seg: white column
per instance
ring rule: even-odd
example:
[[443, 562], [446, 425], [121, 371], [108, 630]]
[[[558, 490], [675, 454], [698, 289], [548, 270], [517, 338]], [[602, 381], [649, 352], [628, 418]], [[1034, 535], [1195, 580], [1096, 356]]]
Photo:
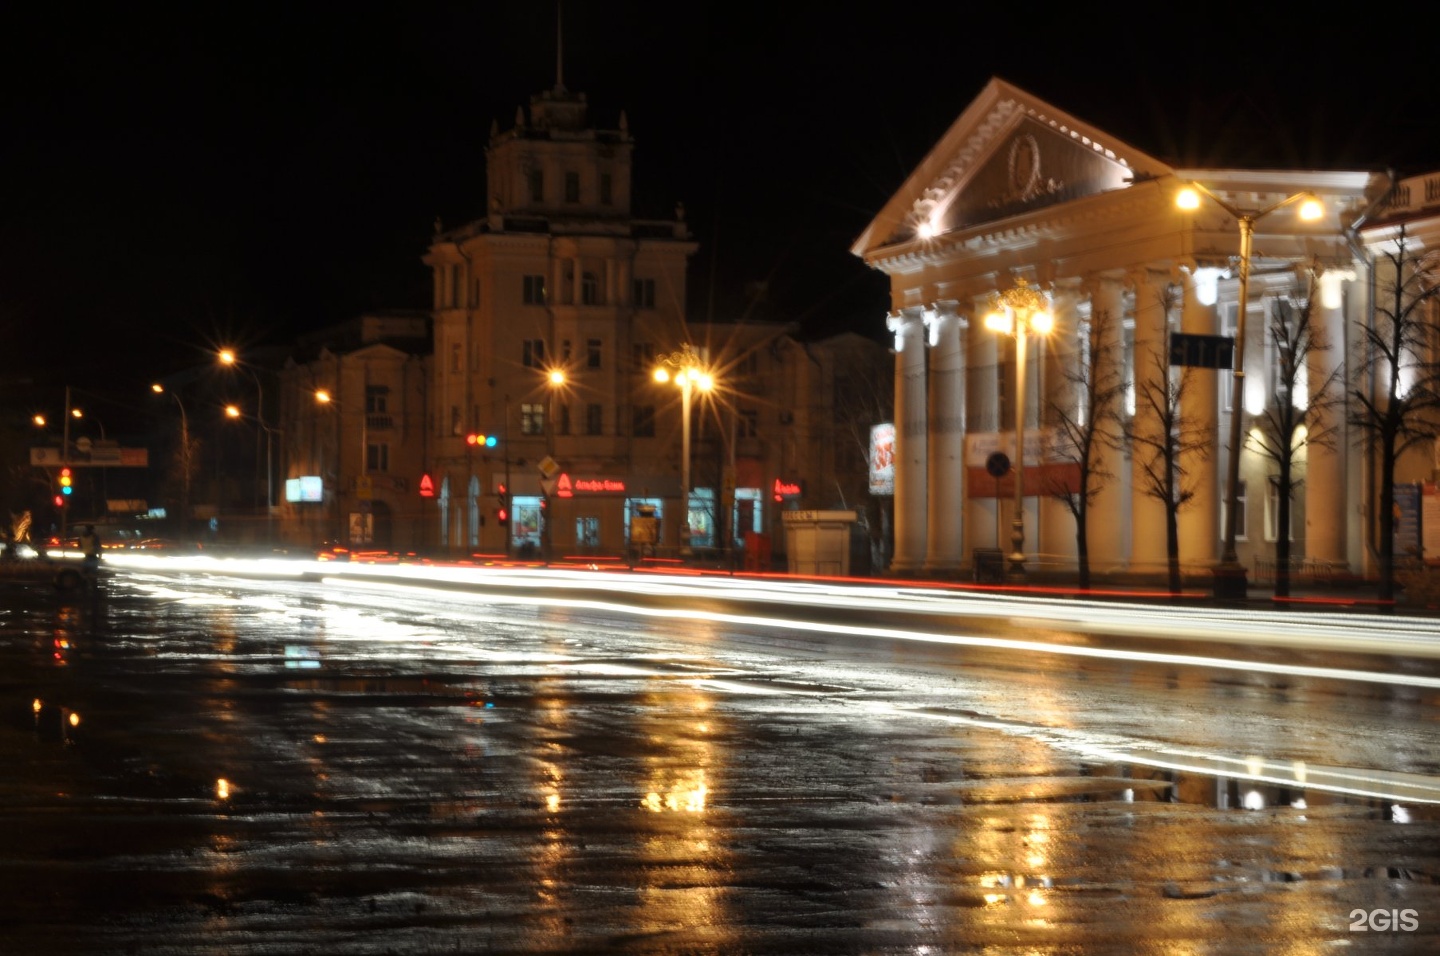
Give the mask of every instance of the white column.
[[[999, 386], [997, 333], [985, 327], [983, 321], [972, 321], [965, 332], [967, 359], [966, 389], [967, 435], [982, 433], [997, 433], [999, 429]], [[995, 483], [986, 475], [980, 479], [979, 487], [966, 487], [966, 546], [971, 555], [976, 548], [1008, 548], [1008, 528], [997, 533], [999, 499], [995, 493]], [[987, 297], [974, 301], [970, 315], [982, 315], [991, 308]]]
[[967, 324], [958, 314], [955, 300], [938, 301], [926, 318], [929, 329], [929, 425], [928, 492], [929, 502], [925, 570], [934, 573], [955, 572], [962, 566], [964, 558], [964, 508], [965, 364], [964, 334]]
[[[1045, 338], [1043, 382], [1046, 394], [1040, 399], [1042, 416], [1052, 403], [1073, 416], [1077, 407], [1077, 395], [1073, 380], [1078, 371], [1081, 358], [1078, 339], [1081, 317], [1078, 305], [1079, 292], [1074, 283], [1055, 285], [1053, 297], [1055, 324], [1053, 332]], [[1037, 487], [1040, 516], [1037, 543], [1047, 562], [1054, 563], [1057, 570], [1070, 572], [1077, 570], [1078, 552], [1075, 518], [1067, 504]]]
[[887, 319], [887, 326], [895, 335], [896, 365], [895, 396], [895, 485], [894, 508], [895, 549], [890, 569], [899, 573], [921, 569], [926, 553], [927, 469], [927, 399], [923, 308], [909, 307]]
[[[1123, 452], [1119, 449], [1106, 447], [1098, 452], [1099, 470], [1111, 477], [1100, 480], [1100, 488], [1089, 507], [1087, 525], [1087, 543], [1092, 572], [1100, 576], [1120, 569], [1124, 562], [1126, 521], [1125, 509], [1127, 477]], [[1110, 320], [1104, 325], [1108, 333], [1099, 346], [1106, 354], [1105, 361], [1115, 361], [1117, 369], [1123, 362], [1124, 350], [1123, 327], [1123, 288], [1120, 278], [1107, 275], [1098, 275], [1089, 280], [1092, 322], [1101, 313], [1107, 314]]]
[[[1143, 269], [1134, 275], [1135, 299], [1133, 366], [1137, 406], [1132, 430], [1152, 443], [1163, 439], [1163, 425], [1144, 397], [1147, 391], [1161, 401], [1168, 384], [1167, 374], [1168, 358], [1166, 351], [1167, 313], [1164, 303], [1168, 276]], [[1131, 541], [1129, 566], [1131, 571], [1151, 574], [1163, 571], [1167, 563], [1165, 503], [1151, 494], [1152, 483], [1145, 475], [1146, 466], [1154, 467], [1154, 449], [1135, 441], [1131, 449]]]
[[[1218, 560], [1222, 534], [1219, 522], [1219, 503], [1222, 497], [1218, 450], [1226, 439], [1221, 433], [1218, 413], [1219, 391], [1222, 381], [1229, 383], [1229, 370], [1192, 369], [1180, 410], [1184, 420], [1193, 423], [1198, 433], [1207, 436], [1208, 446], [1204, 455], [1197, 452], [1182, 456], [1181, 465], [1196, 493], [1178, 514], [1181, 562], [1184, 568], [1198, 571], [1209, 570]], [[1183, 286], [1182, 331], [1188, 334], [1215, 335], [1218, 274], [1212, 269], [1197, 270], [1193, 267], [1180, 271]]]
[[[1345, 438], [1342, 404], [1324, 412], [1328, 419], [1324, 424], [1330, 431], [1330, 445], [1308, 444], [1305, 451], [1307, 463], [1304, 475], [1305, 529], [1305, 556], [1343, 568], [1347, 565], [1345, 544], [1346, 484], [1343, 443]], [[1354, 271], [1329, 270], [1322, 275], [1318, 284], [1318, 302], [1312, 304], [1312, 320], [1316, 345], [1308, 355], [1306, 374], [1310, 401], [1314, 401], [1320, 389], [1329, 381], [1332, 394], [1342, 393], [1346, 383], [1341, 378], [1331, 382], [1344, 357], [1343, 281], [1355, 279]]]

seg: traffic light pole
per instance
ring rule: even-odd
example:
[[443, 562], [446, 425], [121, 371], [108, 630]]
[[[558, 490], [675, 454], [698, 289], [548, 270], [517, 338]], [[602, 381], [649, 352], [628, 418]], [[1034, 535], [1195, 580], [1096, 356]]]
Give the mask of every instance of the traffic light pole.
[[[62, 470], [69, 468], [69, 450], [70, 446], [69, 433], [71, 414], [71, 391], [68, 384], [65, 389], [62, 452]], [[68, 512], [67, 503], [62, 499], [62, 503], [59, 509], [60, 513], [60, 535], [63, 540], [68, 526]]]

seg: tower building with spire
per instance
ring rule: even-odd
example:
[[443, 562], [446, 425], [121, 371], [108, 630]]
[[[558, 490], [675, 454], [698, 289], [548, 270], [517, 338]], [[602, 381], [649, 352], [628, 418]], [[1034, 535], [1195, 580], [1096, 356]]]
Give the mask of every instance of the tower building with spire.
[[532, 96], [507, 130], [494, 122], [486, 150], [485, 214], [460, 226], [437, 225], [423, 260], [433, 274], [434, 368], [429, 418], [431, 463], [438, 507], [438, 542], [442, 547], [513, 553], [557, 546], [617, 549], [626, 538], [630, 515], [643, 501], [680, 501], [678, 471], [656, 429], [656, 405], [666, 400], [651, 379], [655, 358], [685, 342], [686, 263], [697, 248], [678, 204], [672, 219], [641, 219], [632, 210], [632, 139], [624, 111], [611, 129], [592, 124], [585, 95], [566, 90], [558, 55], [555, 87]]

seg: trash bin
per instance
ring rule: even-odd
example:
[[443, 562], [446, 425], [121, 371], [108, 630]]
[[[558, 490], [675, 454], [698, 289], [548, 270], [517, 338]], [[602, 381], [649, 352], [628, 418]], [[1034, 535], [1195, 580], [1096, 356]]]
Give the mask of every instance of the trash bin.
[[770, 535], [753, 531], [747, 531], [744, 535], [744, 567], [746, 571], [768, 571], [771, 567], [771, 542]]
[[789, 572], [793, 574], [847, 576], [850, 572], [850, 528], [857, 516], [855, 511], [795, 511], [783, 513], [783, 518], [786, 536]]
[[1003, 583], [1005, 579], [1004, 560], [1004, 552], [997, 548], [975, 548], [972, 553], [973, 574], [975, 583], [988, 584], [996, 584]]

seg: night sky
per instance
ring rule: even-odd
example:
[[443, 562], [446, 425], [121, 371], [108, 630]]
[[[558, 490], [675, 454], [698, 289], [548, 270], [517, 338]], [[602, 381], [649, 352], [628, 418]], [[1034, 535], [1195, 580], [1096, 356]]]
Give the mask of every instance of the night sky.
[[[506, 5], [462, 3], [128, 6], [12, 5], [0, 16], [4, 180], [0, 188], [0, 352], [4, 373], [126, 387], [201, 361], [214, 345], [275, 343], [370, 308], [428, 308], [429, 278], [420, 261], [436, 216], [454, 226], [483, 211], [483, 151], [493, 121], [510, 128], [518, 105], [556, 82], [554, 3]], [[1299, 37], [1286, 19], [1196, 19], [1183, 25], [1126, 6], [1092, 26], [1046, 21], [1042, 6], [1002, 5], [1010, 20], [975, 19], [965, 5], [770, 3], [568, 2], [564, 12], [564, 84], [589, 96], [592, 122], [611, 129], [624, 108], [635, 140], [636, 214], [667, 218], [681, 201], [703, 250], [692, 263], [690, 317], [727, 320], [746, 315], [798, 321], [812, 335], [852, 328], [882, 340], [886, 282], [849, 255], [848, 246], [990, 77], [997, 75], [1161, 158], [1184, 165], [1440, 170], [1440, 147], [1419, 22], [1396, 22], [1391, 53], [1332, 18]]]

